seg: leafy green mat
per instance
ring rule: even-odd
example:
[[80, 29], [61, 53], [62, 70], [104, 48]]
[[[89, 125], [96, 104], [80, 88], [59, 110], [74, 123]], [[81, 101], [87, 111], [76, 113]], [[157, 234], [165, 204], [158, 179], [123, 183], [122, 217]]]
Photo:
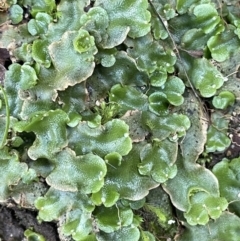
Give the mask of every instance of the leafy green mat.
[[[0, 202], [5, 205], [11, 198], [22, 208], [38, 210], [39, 221], [57, 221], [60, 240], [96, 241], [148, 241], [173, 239], [179, 241], [210, 241], [238, 241], [240, 236], [240, 162], [240, 158], [224, 159], [209, 169], [207, 164], [216, 152], [224, 152], [233, 143], [229, 134], [230, 121], [240, 114], [238, 105], [240, 93], [239, 77], [240, 49], [240, 6], [238, 1], [198, 0], [116, 0], [63, 0], [59, 1], [47, 0], [7, 0], [1, 1], [0, 24], [0, 47], [9, 51], [12, 63], [7, 70], [1, 87], [0, 131], [1, 135], [0, 166]], [[27, 229], [25, 235], [28, 240], [45, 240], [43, 236]]]

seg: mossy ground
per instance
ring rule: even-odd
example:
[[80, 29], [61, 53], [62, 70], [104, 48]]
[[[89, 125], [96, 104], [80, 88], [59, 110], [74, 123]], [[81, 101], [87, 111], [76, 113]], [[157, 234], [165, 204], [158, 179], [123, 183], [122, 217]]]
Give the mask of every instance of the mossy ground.
[[121, 0], [117, 1], [105, 0], [58, 0], [2, 0], [0, 4], [0, 132], [3, 137], [0, 146], [0, 192], [0, 241], [33, 240], [27, 237], [26, 231], [35, 232], [39, 241], [44, 237], [46, 241], [140, 241], [165, 241], [170, 239], [180, 241], [197, 241], [200, 236], [205, 241], [221, 239], [228, 241], [239, 241], [240, 211], [239, 205], [240, 191], [239, 178], [240, 130], [240, 89], [239, 80], [240, 22], [238, 1], [198, 0]]

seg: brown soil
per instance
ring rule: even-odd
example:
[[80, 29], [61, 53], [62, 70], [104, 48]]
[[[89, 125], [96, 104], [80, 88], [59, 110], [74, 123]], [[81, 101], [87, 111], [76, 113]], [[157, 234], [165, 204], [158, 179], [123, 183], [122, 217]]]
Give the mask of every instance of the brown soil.
[[10, 207], [2, 206], [0, 204], [0, 241], [24, 241], [24, 230], [31, 228], [33, 231], [42, 235], [45, 237], [46, 241], [59, 241], [57, 230], [57, 225], [54, 223], [49, 223], [45, 222], [39, 223], [36, 217], [38, 212], [30, 211], [25, 209], [21, 209], [15, 206]]

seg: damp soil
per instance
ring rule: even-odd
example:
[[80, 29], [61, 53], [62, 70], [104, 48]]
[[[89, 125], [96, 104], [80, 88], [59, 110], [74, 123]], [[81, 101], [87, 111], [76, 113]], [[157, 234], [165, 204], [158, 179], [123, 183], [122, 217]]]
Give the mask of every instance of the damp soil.
[[11, 204], [7, 206], [0, 206], [0, 241], [24, 241], [24, 231], [31, 228], [35, 232], [42, 235], [46, 241], [61, 241], [58, 237], [57, 226], [55, 223], [45, 222], [39, 223], [37, 219], [37, 212], [23, 209]]

